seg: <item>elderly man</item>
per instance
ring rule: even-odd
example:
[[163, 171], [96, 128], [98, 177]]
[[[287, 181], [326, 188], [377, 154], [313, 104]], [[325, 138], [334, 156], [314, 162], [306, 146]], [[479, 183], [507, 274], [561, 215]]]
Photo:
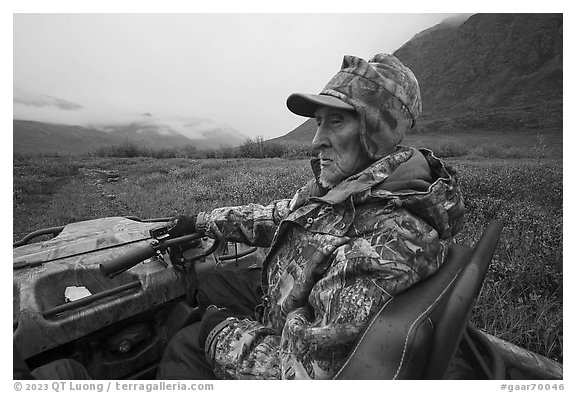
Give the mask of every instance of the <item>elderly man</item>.
[[296, 192], [292, 199], [274, 201], [267, 206], [255, 205], [221, 208], [193, 217], [181, 217], [171, 230], [178, 234], [195, 231], [257, 246], [271, 246], [262, 268], [260, 285], [260, 271], [237, 275], [220, 274], [200, 283], [198, 300], [208, 308], [200, 322], [180, 331], [170, 343], [158, 372], [158, 378], [306, 379], [330, 379], [336, 374], [370, 318], [393, 297], [436, 271], [442, 264], [447, 251], [446, 241], [461, 227], [464, 208], [453, 171], [428, 151], [400, 146], [405, 133], [412, 127], [421, 110], [419, 85], [413, 73], [392, 55], [378, 54], [369, 61], [346, 55], [341, 68], [319, 95], [293, 94], [287, 100], [287, 107], [296, 114], [317, 119], [317, 130], [312, 143], [320, 154], [311, 162], [315, 178]]

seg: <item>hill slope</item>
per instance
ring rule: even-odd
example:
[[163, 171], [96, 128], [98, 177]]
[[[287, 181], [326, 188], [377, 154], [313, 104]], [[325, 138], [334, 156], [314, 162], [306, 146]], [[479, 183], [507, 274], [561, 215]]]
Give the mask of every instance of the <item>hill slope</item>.
[[[475, 14], [462, 24], [455, 24], [448, 20], [419, 33], [393, 53], [413, 70], [419, 81], [422, 93], [423, 113], [414, 131], [419, 132], [485, 129], [505, 132], [529, 129], [558, 129], [562, 127], [563, 37], [562, 33], [563, 19], [562, 14]], [[287, 134], [276, 139], [297, 142], [311, 142], [315, 129], [313, 122], [307, 121]]]
[[561, 14], [476, 14], [459, 27], [443, 24], [430, 31], [424, 31], [413, 38], [394, 53], [400, 60], [414, 71], [420, 83], [424, 110], [421, 124], [426, 125], [426, 120], [443, 119], [454, 126], [466, 128], [515, 129], [530, 127], [561, 127], [562, 120], [563, 42], [562, 32], [563, 18]]
[[120, 125], [108, 126], [101, 130], [93, 128], [20, 120], [13, 120], [13, 148], [15, 153], [45, 153], [80, 154], [94, 151], [104, 146], [132, 143], [138, 146], [157, 149], [162, 148], [172, 148], [190, 145], [199, 149], [214, 148], [239, 145], [247, 138], [234, 129], [222, 128], [212, 128], [202, 131], [193, 132], [194, 138], [186, 137], [162, 123], [136, 122]]
[[99, 147], [121, 143], [121, 139], [113, 135], [97, 130], [76, 126], [72, 126], [52, 124], [33, 121], [17, 120], [13, 120], [13, 145], [14, 153], [69, 153], [76, 154], [89, 152], [98, 149]]
[[218, 124], [206, 119], [162, 119], [156, 118], [150, 114], [144, 114], [137, 120], [131, 123], [106, 126], [102, 130], [121, 137], [126, 140], [145, 146], [156, 148], [166, 148], [191, 145], [199, 149], [216, 148], [223, 146], [238, 146], [247, 138], [242, 133], [226, 125]]
[[142, 147], [165, 148], [170, 148], [178, 146], [182, 146], [192, 144], [192, 140], [176, 132], [166, 129], [159, 129], [154, 126], [139, 122], [133, 122], [123, 125], [109, 126], [104, 128], [105, 132], [116, 138], [126, 142], [130, 142]]

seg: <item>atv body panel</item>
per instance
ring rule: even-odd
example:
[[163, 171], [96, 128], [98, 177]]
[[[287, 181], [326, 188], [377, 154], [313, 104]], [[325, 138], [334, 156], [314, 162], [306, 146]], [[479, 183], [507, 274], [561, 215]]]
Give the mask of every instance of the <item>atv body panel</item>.
[[[145, 223], [118, 217], [113, 217], [70, 224], [55, 238], [44, 242], [27, 245], [14, 249], [14, 262], [32, 263], [36, 266], [15, 269], [13, 276], [13, 298], [14, 342], [25, 359], [69, 343], [111, 325], [115, 324], [184, 296], [186, 289], [186, 274], [173, 268], [167, 256], [156, 256], [141, 263], [111, 279], [104, 276], [98, 267], [102, 261], [119, 257], [146, 241], [150, 241], [149, 230], [158, 226], [158, 223]], [[67, 287], [85, 287], [92, 295], [66, 303], [65, 292]], [[61, 311], [63, 305], [70, 306]]]

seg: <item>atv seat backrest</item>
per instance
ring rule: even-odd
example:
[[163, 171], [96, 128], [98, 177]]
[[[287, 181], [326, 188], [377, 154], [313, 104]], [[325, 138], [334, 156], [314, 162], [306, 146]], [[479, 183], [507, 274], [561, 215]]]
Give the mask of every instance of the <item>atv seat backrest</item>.
[[502, 224], [498, 221], [492, 221], [473, 250], [465, 245], [450, 245], [447, 257], [441, 268], [432, 276], [415, 285], [390, 301], [381, 309], [368, 325], [344, 365], [336, 376], [335, 379], [442, 379], [459, 344], [467, 325], [470, 312], [479, 293], [502, 229]]

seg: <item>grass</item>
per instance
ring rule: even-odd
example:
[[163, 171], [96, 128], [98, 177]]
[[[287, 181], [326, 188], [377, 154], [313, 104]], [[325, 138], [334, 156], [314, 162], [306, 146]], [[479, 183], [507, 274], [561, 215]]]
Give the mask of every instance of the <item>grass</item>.
[[[467, 224], [455, 240], [472, 245], [477, 241], [488, 222], [495, 217], [504, 220], [505, 228], [472, 319], [476, 326], [501, 338], [559, 361], [563, 360], [562, 172], [562, 160], [544, 157], [554, 155], [549, 152], [541, 157], [517, 159], [486, 159], [471, 154], [457, 155], [449, 160], [461, 174], [461, 184], [467, 207]], [[91, 156], [72, 159], [64, 157], [14, 157], [14, 240], [31, 231], [50, 226], [57, 226], [80, 220], [117, 215], [135, 215], [147, 218], [192, 213], [222, 206], [239, 205], [252, 202], [267, 203], [275, 199], [288, 197], [311, 177], [308, 160], [264, 159], [192, 159], [182, 158], [160, 159], [142, 157], [126, 158], [104, 158]], [[119, 181], [108, 182], [105, 174], [108, 170], [120, 173]]]
[[501, 338], [560, 361], [563, 355], [563, 323], [562, 306], [563, 302], [562, 207], [562, 163], [558, 160], [498, 160], [456, 161], [455, 165], [461, 174], [461, 184], [467, 207], [466, 225], [455, 241], [472, 244], [479, 238], [486, 223], [495, 218], [502, 220], [505, 225], [501, 239], [472, 319], [476, 326]]

